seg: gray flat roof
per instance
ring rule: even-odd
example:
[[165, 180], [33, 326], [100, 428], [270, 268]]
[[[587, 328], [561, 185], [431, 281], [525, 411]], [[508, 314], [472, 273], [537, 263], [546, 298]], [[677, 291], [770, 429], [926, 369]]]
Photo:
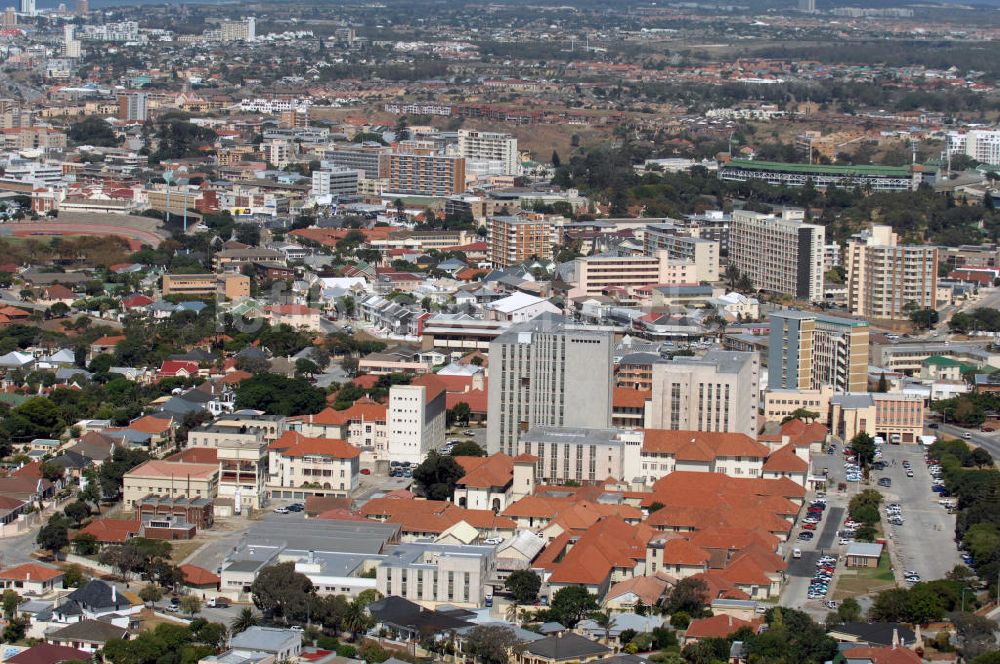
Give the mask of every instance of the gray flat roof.
[[400, 528], [398, 525], [375, 522], [313, 519], [306, 522], [295, 519], [266, 519], [255, 524], [248, 532], [246, 541], [251, 544], [282, 547], [293, 550], [364, 554], [376, 554], [381, 553], [387, 541], [395, 538]]

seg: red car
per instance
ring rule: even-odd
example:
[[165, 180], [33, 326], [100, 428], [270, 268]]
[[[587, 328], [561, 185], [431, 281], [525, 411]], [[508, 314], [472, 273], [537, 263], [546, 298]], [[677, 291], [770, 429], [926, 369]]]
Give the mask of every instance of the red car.
[[802, 525], [802, 529], [805, 530], [816, 530], [817, 524], [811, 523], [803, 523]]
[[371, 470], [367, 468], [364, 468], [360, 470], [360, 474], [365, 475], [369, 475], [371, 474]]

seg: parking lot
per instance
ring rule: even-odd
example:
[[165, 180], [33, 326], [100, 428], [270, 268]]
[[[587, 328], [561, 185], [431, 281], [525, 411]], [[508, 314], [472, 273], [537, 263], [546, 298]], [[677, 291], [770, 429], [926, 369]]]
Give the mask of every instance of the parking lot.
[[[821, 454], [814, 458], [815, 470], [827, 469], [828, 487], [826, 498], [828, 506], [812, 540], [804, 542], [796, 539], [802, 530], [799, 523], [786, 546], [789, 556], [786, 585], [781, 598], [781, 605], [802, 609], [817, 617], [823, 617], [828, 610], [820, 599], [809, 600], [807, 596], [810, 581], [816, 570], [816, 562], [825, 554], [842, 554], [847, 547], [839, 544], [838, 532], [845, 517], [850, 498], [866, 488], [875, 488], [884, 495], [884, 504], [897, 503], [901, 506], [902, 525], [893, 525], [884, 516], [882, 524], [893, 552], [894, 570], [898, 582], [903, 583], [904, 570], [916, 571], [924, 581], [941, 578], [961, 561], [954, 539], [955, 518], [939, 501], [941, 496], [931, 491], [931, 476], [924, 461], [922, 445], [881, 445], [884, 470], [872, 470], [870, 484], [846, 481], [842, 446], [838, 445], [835, 455]], [[802, 558], [794, 559], [790, 554], [796, 547], [802, 551]], [[914, 477], [908, 477], [903, 461], [909, 462]], [[827, 597], [832, 597], [840, 568], [831, 583], [831, 591]], [[889, 478], [890, 486], [878, 486], [880, 478]], [[846, 483], [848, 489], [843, 492], [837, 490], [839, 483]], [[862, 599], [862, 607], [869, 603]]]
[[[884, 494], [886, 503], [897, 502], [902, 506], [903, 525], [891, 525], [884, 521], [882, 525], [888, 529], [886, 533], [898, 556], [899, 566], [906, 570], [914, 570], [925, 580], [942, 578], [946, 573], [962, 562], [954, 540], [955, 516], [948, 513], [948, 509], [937, 502], [942, 498], [931, 490], [931, 477], [924, 462], [923, 447], [916, 445], [886, 445], [883, 453], [887, 465], [884, 471], [873, 473], [873, 478], [888, 477], [893, 481], [891, 487], [876, 487]], [[903, 464], [904, 459], [910, 462], [914, 477], [907, 477]], [[903, 570], [896, 569], [898, 580]]]

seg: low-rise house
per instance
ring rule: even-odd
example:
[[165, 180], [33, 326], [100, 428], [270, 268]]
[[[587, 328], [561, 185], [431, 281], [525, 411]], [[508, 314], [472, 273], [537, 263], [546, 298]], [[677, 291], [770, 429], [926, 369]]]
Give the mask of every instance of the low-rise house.
[[612, 652], [610, 648], [583, 636], [570, 632], [565, 632], [534, 641], [520, 648], [513, 654], [512, 661], [516, 664], [568, 664], [573, 661], [583, 664], [600, 660]]
[[61, 570], [34, 563], [27, 563], [0, 570], [0, 589], [5, 590], [10, 589], [23, 596], [46, 596], [63, 587], [63, 574]]
[[131, 601], [112, 584], [95, 579], [76, 589], [64, 598], [62, 602], [53, 609], [54, 622], [71, 623], [111, 616], [115, 614], [127, 623], [128, 617], [140, 611], [143, 603]]
[[302, 632], [288, 629], [258, 626], [252, 626], [246, 630], [234, 635], [230, 640], [230, 647], [233, 653], [244, 656], [259, 653], [266, 653], [275, 657], [275, 661], [297, 661], [302, 652]]
[[53, 644], [77, 649], [92, 654], [102, 649], [112, 639], [129, 640], [130, 634], [128, 629], [102, 620], [86, 619], [46, 633], [46, 640]]
[[5, 664], [62, 664], [66, 662], [84, 662], [91, 659], [91, 654], [75, 648], [47, 643], [41, 643], [30, 647], [12, 656], [6, 658]]
[[725, 638], [741, 629], [746, 628], [756, 631], [760, 623], [741, 620], [729, 615], [720, 615], [711, 617], [692, 620], [681, 638], [681, 642], [684, 646], [709, 638]]

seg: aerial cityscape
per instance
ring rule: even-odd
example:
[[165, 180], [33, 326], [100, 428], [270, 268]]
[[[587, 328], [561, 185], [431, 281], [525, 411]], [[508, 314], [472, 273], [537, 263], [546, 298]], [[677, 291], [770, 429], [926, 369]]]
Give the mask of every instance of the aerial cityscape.
[[594, 3], [292, 0], [279, 3], [136, 0], [18, 0], [0, 4], [0, 664], [1000, 664], [1000, 73], [1000, 4], [901, 0], [775, 0]]

